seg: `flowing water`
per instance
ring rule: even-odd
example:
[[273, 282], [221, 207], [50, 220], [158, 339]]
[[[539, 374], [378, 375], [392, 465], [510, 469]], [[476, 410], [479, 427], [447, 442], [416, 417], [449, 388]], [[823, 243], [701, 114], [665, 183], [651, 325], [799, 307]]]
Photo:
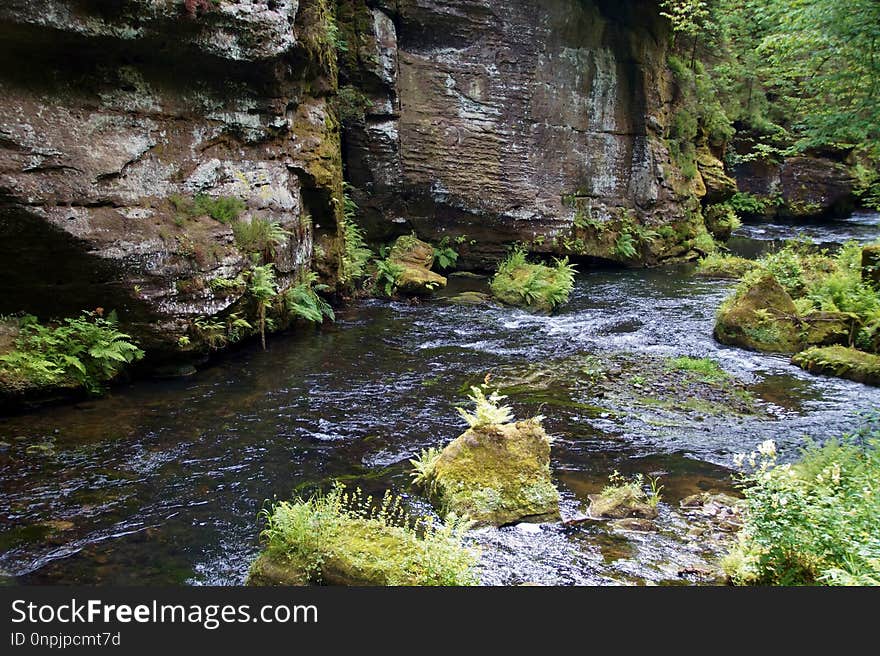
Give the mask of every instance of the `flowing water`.
[[[664, 487], [656, 533], [617, 533], [601, 523], [525, 525], [476, 531], [470, 539], [480, 546], [482, 581], [488, 584], [581, 584], [674, 583], [694, 581], [717, 558], [719, 546], [692, 534], [677, 502], [698, 491], [731, 491], [731, 456], [771, 437], [792, 456], [807, 436], [822, 437], [855, 428], [861, 413], [880, 407], [880, 390], [846, 381], [808, 375], [779, 357], [722, 347], [710, 338], [714, 313], [732, 284], [693, 278], [686, 267], [643, 271], [590, 271], [579, 275], [570, 304], [550, 318], [492, 305], [456, 306], [437, 300], [419, 304], [366, 300], [339, 312], [337, 323], [321, 330], [271, 337], [266, 353], [253, 345], [224, 357], [189, 379], [143, 381], [115, 389], [107, 398], [0, 419], [0, 578], [10, 584], [241, 584], [258, 549], [258, 514], [266, 499], [285, 498], [337, 479], [379, 494], [389, 487], [405, 495], [417, 513], [431, 509], [409, 484], [408, 459], [425, 447], [443, 445], [463, 430], [455, 409], [467, 384], [480, 381], [485, 374], [585, 353], [611, 357], [625, 352], [643, 358], [687, 355], [716, 358], [729, 373], [748, 384], [765, 411], [755, 416], [676, 415], [664, 418], [590, 411], [582, 404], [540, 406], [537, 401], [514, 397], [511, 404], [520, 418], [542, 411], [553, 438], [552, 466], [565, 517], [577, 516], [614, 470], [660, 476]], [[876, 237], [879, 215], [866, 215], [828, 227], [811, 226], [818, 241]], [[746, 226], [732, 242], [739, 251], [756, 252], [799, 230], [795, 226]], [[484, 281], [453, 278], [448, 294], [485, 285]]]

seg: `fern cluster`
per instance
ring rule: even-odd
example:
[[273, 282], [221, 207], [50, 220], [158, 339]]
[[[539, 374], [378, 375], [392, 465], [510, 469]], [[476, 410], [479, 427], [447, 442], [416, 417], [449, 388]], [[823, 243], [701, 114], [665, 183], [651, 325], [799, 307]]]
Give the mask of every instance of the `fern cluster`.
[[335, 315], [332, 307], [316, 292], [321, 291], [329, 291], [328, 286], [316, 284], [318, 277], [316, 273], [310, 271], [305, 274], [297, 284], [292, 286], [284, 292], [284, 301], [286, 310], [294, 315], [315, 323], [322, 323], [325, 317], [335, 322]]
[[567, 302], [573, 288], [576, 269], [566, 258], [555, 260], [554, 266], [528, 262], [526, 252], [518, 247], [500, 264], [498, 270], [491, 283], [491, 288], [494, 295], [506, 303], [515, 300], [526, 305], [544, 305], [551, 309], [561, 306]]
[[514, 421], [512, 410], [509, 406], [499, 404], [507, 397], [494, 390], [487, 398], [481, 387], [473, 386], [468, 397], [474, 405], [474, 412], [469, 412], [460, 407], [456, 409], [470, 427], [476, 429], [493, 425], [505, 424]]
[[130, 335], [119, 331], [115, 313], [111, 313], [105, 318], [94, 312], [84, 312], [81, 317], [67, 318], [53, 325], [41, 325], [33, 315], [25, 315], [19, 319], [19, 333], [13, 351], [0, 357], [0, 377], [14, 386], [79, 384], [92, 393], [101, 393], [104, 383], [116, 377], [125, 366], [142, 358], [144, 354], [132, 341]]

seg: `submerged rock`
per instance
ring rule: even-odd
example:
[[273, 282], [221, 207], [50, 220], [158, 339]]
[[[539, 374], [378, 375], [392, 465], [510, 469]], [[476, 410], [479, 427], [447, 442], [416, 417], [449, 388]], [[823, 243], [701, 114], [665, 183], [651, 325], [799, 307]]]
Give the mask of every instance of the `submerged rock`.
[[491, 302], [493, 298], [489, 295], [481, 292], [471, 291], [460, 293], [454, 296], [447, 297], [443, 300], [447, 303], [457, 305], [482, 305]]
[[452, 442], [440, 453], [426, 481], [430, 499], [440, 512], [467, 516], [478, 525], [504, 525], [522, 521], [537, 522], [559, 519], [559, 494], [552, 482], [549, 465], [550, 441], [537, 418], [525, 421], [471, 428]]
[[874, 355], [843, 346], [832, 346], [824, 348], [811, 348], [795, 355], [791, 362], [811, 373], [829, 375], [843, 378], [875, 386], [880, 386], [880, 355]]
[[388, 257], [389, 261], [403, 268], [397, 280], [396, 287], [402, 293], [419, 295], [432, 293], [435, 289], [445, 287], [447, 283], [446, 278], [430, 270], [434, 262], [434, 250], [432, 245], [413, 236], [401, 236], [394, 243]]
[[803, 343], [797, 310], [791, 297], [770, 273], [758, 279], [747, 288], [738, 290], [737, 294], [720, 308], [714, 331], [715, 338], [721, 343], [759, 351], [787, 353], [794, 353], [802, 349]]

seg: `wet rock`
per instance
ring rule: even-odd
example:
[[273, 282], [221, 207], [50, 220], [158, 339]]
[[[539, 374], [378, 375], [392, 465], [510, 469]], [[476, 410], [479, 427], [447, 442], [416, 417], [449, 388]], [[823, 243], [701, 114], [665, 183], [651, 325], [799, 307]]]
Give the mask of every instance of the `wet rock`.
[[252, 564], [248, 574], [247, 585], [256, 586], [302, 586], [309, 585], [309, 571], [294, 558], [281, 554], [262, 553]]
[[630, 517], [610, 521], [609, 525], [612, 529], [623, 532], [636, 532], [645, 533], [654, 531], [658, 527], [649, 519], [634, 517]]
[[880, 245], [870, 245], [863, 247], [861, 264], [862, 274], [862, 279], [871, 284], [876, 288], [880, 290]]
[[792, 363], [812, 373], [839, 377], [875, 386], [880, 386], [880, 355], [875, 355], [842, 346], [831, 346], [823, 348], [810, 348], [793, 356]]
[[740, 289], [734, 297], [723, 304], [719, 310], [714, 331], [715, 339], [724, 344], [758, 351], [788, 353], [795, 353], [803, 347], [797, 310], [790, 296], [771, 274], [765, 274], [744, 290]]
[[[0, 245], [0, 314], [25, 311], [41, 316], [73, 316], [97, 306], [117, 311], [122, 327], [148, 352], [172, 359], [182, 349], [180, 338], [198, 339], [189, 329], [193, 319], [237, 310], [252, 320], [255, 314], [243, 288], [215, 293], [206, 282], [219, 278], [233, 279], [252, 265], [248, 255], [237, 248], [231, 226], [207, 215], [181, 216], [172, 200], [198, 196], [234, 198], [243, 203], [242, 218], [258, 217], [278, 223], [286, 234], [275, 250], [275, 268], [282, 285], [311, 265], [316, 241], [329, 259], [323, 282], [335, 284], [337, 204], [342, 177], [338, 124], [327, 102], [336, 81], [330, 59], [297, 40], [325, 27], [303, 2], [220, 2], [191, 19], [180, 2], [133, 0], [115, 3], [36, 0], [0, 4], [0, 62], [0, 229], [6, 237]], [[26, 72], [12, 62], [35, 61]]]
[[427, 482], [427, 488], [432, 502], [441, 513], [455, 512], [459, 516], [466, 515], [478, 525], [505, 525], [517, 522], [539, 522], [557, 520], [559, 516], [559, 494], [552, 482], [549, 467], [550, 441], [540, 423], [535, 419], [520, 422], [471, 428], [444, 448], [437, 461]]
[[739, 224], [739, 220], [734, 210], [728, 204], [718, 204], [709, 206], [704, 209], [704, 217], [707, 229], [714, 239], [725, 242], [730, 239], [733, 229]]
[[460, 293], [454, 296], [446, 297], [444, 298], [444, 302], [456, 305], [482, 305], [492, 301], [492, 297], [490, 295], [480, 292], [470, 291]]
[[718, 203], [722, 203], [732, 197], [737, 191], [737, 182], [725, 172], [723, 163], [707, 149], [703, 148], [697, 152], [696, 164], [706, 190], [703, 202], [710, 205]]
[[[687, 512], [689, 516], [697, 516], [709, 522], [714, 528], [729, 532], [739, 530], [742, 524], [741, 510], [743, 503], [742, 499], [723, 493], [717, 493], [703, 492], [686, 497], [680, 501], [680, 507]], [[702, 536], [707, 532], [706, 528], [696, 526], [689, 528], [688, 535], [695, 538]]]
[[388, 256], [388, 260], [404, 268], [397, 280], [397, 290], [406, 294], [424, 295], [432, 293], [435, 289], [445, 287], [447, 283], [446, 278], [430, 270], [434, 261], [434, 251], [433, 246], [412, 236], [401, 236], [395, 242]]
[[802, 317], [803, 327], [803, 340], [805, 345], [816, 346], [848, 345], [855, 330], [856, 317], [850, 313], [814, 311]]
[[[615, 258], [615, 238], [582, 240], [581, 246], [556, 237], [569, 232], [579, 216], [603, 224], [619, 221], [625, 213], [644, 226], [679, 225], [688, 221], [675, 181], [684, 177], [670, 158], [663, 137], [670, 124], [673, 84], [665, 65], [666, 26], [656, 4], [583, 2], [567, 0], [495, 2], [405, 0], [394, 4], [395, 10], [370, 10], [362, 0], [356, 0], [339, 26], [347, 42], [360, 44], [355, 54], [340, 58], [343, 77], [356, 81], [373, 103], [367, 120], [346, 126], [346, 171], [356, 190], [369, 232], [386, 237], [399, 233], [401, 223], [436, 242], [449, 233], [469, 236], [460, 249], [460, 265], [486, 268], [512, 241], [533, 242], [539, 252]], [[660, 245], [647, 247], [637, 258], [655, 260], [671, 256]]]
[[764, 215], [770, 217], [796, 218], [803, 219], [845, 215], [854, 208], [853, 179], [845, 166], [828, 158], [800, 156], [786, 158], [781, 164], [759, 161], [744, 163], [736, 167], [734, 174], [740, 191], [749, 193], [764, 201]]
[[590, 505], [587, 513], [594, 518], [601, 518], [618, 519], [631, 518], [654, 519], [658, 514], [656, 506], [650, 504], [644, 492], [635, 485], [624, 485], [616, 487], [608, 488], [600, 494], [589, 495]]

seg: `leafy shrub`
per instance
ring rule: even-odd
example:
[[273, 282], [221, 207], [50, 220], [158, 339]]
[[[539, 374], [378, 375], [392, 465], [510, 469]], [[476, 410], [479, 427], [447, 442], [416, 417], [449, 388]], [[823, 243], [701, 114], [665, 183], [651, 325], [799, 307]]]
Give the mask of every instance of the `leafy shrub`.
[[435, 261], [438, 267], [443, 270], [452, 268], [456, 265], [459, 255], [457, 251], [450, 246], [450, 238], [447, 236], [442, 239], [438, 245], [434, 247], [434, 251]]
[[[367, 559], [366, 567], [379, 572], [386, 585], [476, 585], [477, 579], [474, 569], [477, 556], [462, 544], [463, 535], [470, 523], [451, 514], [442, 525], [429, 518], [410, 518], [406, 512], [400, 499], [389, 492], [378, 502], [358, 489], [349, 494], [341, 483], [337, 483], [330, 492], [291, 502], [280, 502], [261, 512], [266, 524], [261, 536], [267, 544], [267, 552], [285, 556], [304, 569], [312, 581], [320, 583], [322, 566], [330, 558], [352, 559], [355, 563]], [[382, 548], [390, 542], [396, 547], [390, 551]]]
[[778, 464], [775, 444], [771, 441], [764, 442], [756, 452], [735, 459], [741, 468], [747, 461], [752, 470], [739, 475], [739, 482], [745, 497], [744, 525], [736, 546], [723, 562], [725, 569], [736, 584], [779, 585], [880, 585], [880, 532], [876, 529], [880, 511], [880, 426], [876, 417], [857, 434], [829, 440], [824, 446], [813, 445], [805, 449], [800, 460], [792, 464]]
[[115, 313], [111, 313], [105, 318], [94, 312], [84, 312], [81, 317], [67, 318], [57, 324], [41, 325], [33, 315], [25, 315], [19, 320], [20, 331], [15, 343], [15, 350], [0, 357], [0, 375], [14, 387], [20, 385], [36, 385], [40, 386], [78, 384], [92, 393], [101, 393], [104, 383], [116, 377], [125, 366], [142, 358], [144, 354], [131, 340], [129, 335], [118, 330]]
[[628, 232], [623, 232], [618, 237], [615, 243], [614, 253], [624, 259], [632, 259], [636, 257], [638, 252], [636, 248], [635, 241], [632, 235]]
[[739, 215], [751, 216], [764, 214], [767, 209], [768, 205], [766, 201], [746, 192], [736, 192], [726, 203]]

